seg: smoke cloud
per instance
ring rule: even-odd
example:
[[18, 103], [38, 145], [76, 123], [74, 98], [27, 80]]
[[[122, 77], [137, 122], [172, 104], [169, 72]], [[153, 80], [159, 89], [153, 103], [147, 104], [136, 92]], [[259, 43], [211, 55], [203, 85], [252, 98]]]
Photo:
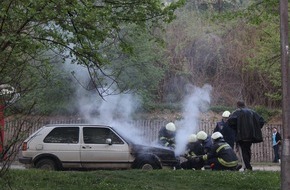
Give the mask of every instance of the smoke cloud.
[[[76, 103], [80, 114], [88, 123], [93, 124], [97, 124], [106, 125], [110, 126], [114, 128], [120, 133], [132, 141], [139, 144], [144, 144], [145, 142], [140, 130], [132, 125], [132, 115], [137, 108], [139, 107], [140, 103], [139, 99], [136, 95], [130, 94], [124, 94], [118, 93], [118, 89], [114, 86], [112, 86], [108, 89], [98, 89], [105, 93], [104, 100], [100, 97], [96, 90], [91, 90], [89, 91], [83, 88], [89, 84], [91, 79], [89, 77], [87, 68], [80, 65], [70, 64], [65, 64], [65, 70], [70, 73], [73, 73], [73, 78], [78, 81], [79, 84], [76, 90]], [[112, 84], [109, 81], [108, 84]]]
[[202, 87], [197, 87], [192, 85], [188, 85], [187, 88], [187, 95], [184, 100], [183, 103], [182, 117], [183, 119], [177, 122], [176, 121], [177, 129], [176, 140], [176, 144], [175, 155], [179, 155], [183, 154], [186, 148], [186, 144], [188, 143], [188, 136], [193, 133], [195, 133], [198, 131], [199, 121], [199, 117], [201, 112], [206, 112], [208, 109], [210, 102], [210, 94], [213, 88], [209, 85], [207, 84]]
[[[138, 97], [132, 94], [122, 94], [105, 96], [103, 100], [96, 91], [88, 91], [79, 86], [76, 90], [78, 109], [87, 122], [94, 124], [100, 124], [112, 126], [120, 133], [135, 143], [143, 144], [147, 144], [145, 139], [142, 136], [142, 131], [135, 126], [132, 125], [132, 115], [141, 103]], [[182, 120], [175, 122], [177, 127], [176, 142], [176, 147], [175, 151], [176, 155], [182, 154], [185, 150], [189, 135], [197, 132], [199, 123], [199, 117], [201, 112], [207, 111], [210, 101], [210, 94], [212, 87], [207, 84], [202, 87], [198, 87], [188, 84], [186, 91], [186, 96], [183, 102]], [[65, 68], [69, 73], [73, 73], [75, 79], [84, 86], [90, 82], [90, 78], [88, 74], [87, 68], [79, 65], [71, 64], [66, 64]], [[112, 87], [107, 90], [107, 94], [112, 94], [110, 93], [119, 89]]]

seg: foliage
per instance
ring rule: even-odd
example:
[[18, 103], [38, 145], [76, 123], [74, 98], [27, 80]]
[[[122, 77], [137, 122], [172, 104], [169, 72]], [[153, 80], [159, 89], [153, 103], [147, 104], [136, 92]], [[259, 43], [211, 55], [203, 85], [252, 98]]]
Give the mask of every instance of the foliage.
[[235, 110], [235, 108], [221, 105], [219, 105], [215, 106], [210, 107], [210, 109], [209, 110], [213, 111], [213, 112], [222, 114], [223, 112], [227, 110], [231, 112]]
[[100, 171], [83, 172], [79, 171], [56, 172], [33, 170], [11, 170], [6, 177], [6, 182], [1, 179], [0, 183], [2, 188], [20, 189], [25, 190], [44, 189], [70, 189], [72, 190], [81, 188], [82, 189], [109, 189], [113, 190], [126, 189], [151, 189], [158, 190], [165, 189], [169, 190], [182, 189], [202, 189], [206, 190], [223, 189], [229, 189], [243, 190], [254, 189], [275, 190], [279, 189], [280, 177], [278, 172], [266, 172], [261, 171], [247, 172], [238, 172], [218, 171], [220, 172], [204, 171], [178, 170], [168, 170], [147, 171], [136, 170]]
[[236, 32], [235, 37], [239, 36], [244, 38], [238, 40], [238, 46], [243, 52], [242, 56], [239, 61], [243, 62], [243, 66], [240, 70], [242, 73], [241, 80], [243, 80], [243, 86], [242, 98], [248, 102], [248, 104], [257, 105], [265, 105], [269, 107], [277, 107], [281, 106], [281, 73], [280, 58], [279, 19], [279, 1], [271, 0], [267, 0], [265, 1], [250, 1], [248, 7], [239, 10], [218, 15], [219, 20], [222, 19], [226, 19], [224, 21], [236, 22], [238, 25], [233, 25], [232, 30]]
[[107, 51], [111, 53], [108, 54], [111, 64], [106, 67], [106, 69], [111, 70], [113, 74], [118, 81], [118, 87], [120, 91], [127, 92], [132, 92], [138, 94], [142, 98], [143, 106], [145, 107], [156, 98], [157, 91], [158, 85], [160, 81], [164, 76], [164, 69], [165, 65], [162, 59], [162, 42], [158, 40], [154, 34], [150, 33], [142, 28], [135, 25], [130, 25], [122, 29], [122, 33], [124, 33], [123, 42], [127, 44], [131, 44], [132, 49], [129, 48], [130, 54], [123, 53], [119, 53], [115, 51]]
[[280, 111], [276, 109], [268, 109], [267, 107], [263, 106], [256, 106], [255, 105], [254, 110], [258, 113], [264, 118], [266, 122], [270, 120], [271, 118], [280, 114]]
[[[86, 66], [91, 75], [96, 87], [98, 83], [103, 77], [111, 77], [102, 70], [104, 65], [108, 64], [108, 59], [105, 50], [109, 47], [117, 47], [120, 52], [128, 52], [131, 44], [123, 43], [121, 32], [124, 25], [133, 23], [143, 27], [146, 31], [146, 27], [161, 26], [163, 22], [170, 22], [174, 17], [174, 10], [182, 4], [182, 0], [166, 5], [162, 4], [159, 0], [138, 2], [134, 1], [123, 2], [117, 1], [92, 1], [88, 0], [82, 1], [68, 1], [64, 0], [56, 1], [51, 1], [39, 0], [35, 1], [25, 0], [21, 1], [5, 0], [0, 2], [0, 61], [1, 83], [8, 83], [15, 86], [29, 76], [23, 76], [23, 70], [29, 70], [31, 66], [40, 69], [43, 67], [49, 67], [50, 59], [56, 55], [60, 57], [62, 62], [66, 61], [72, 63]], [[25, 81], [27, 86], [18, 86], [19, 91], [28, 86], [31, 87], [38, 81], [33, 78], [31, 80]], [[42, 74], [40, 70], [38, 74]]]

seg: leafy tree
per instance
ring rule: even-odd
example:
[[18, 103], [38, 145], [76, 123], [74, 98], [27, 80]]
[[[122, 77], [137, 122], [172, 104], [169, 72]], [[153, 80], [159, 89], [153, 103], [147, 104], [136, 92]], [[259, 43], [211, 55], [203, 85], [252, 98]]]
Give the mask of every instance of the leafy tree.
[[[0, 47], [1, 69], [1, 76], [10, 77], [14, 74], [23, 71], [19, 68], [24, 68], [34, 64], [37, 60], [38, 65], [49, 67], [49, 60], [51, 56], [45, 56], [48, 51], [52, 52], [73, 63], [85, 65], [95, 78], [94, 82], [97, 88], [98, 83], [97, 80], [104, 76], [110, 77], [104, 73], [102, 69], [104, 65], [108, 64], [108, 60], [104, 51], [108, 46], [115, 46], [119, 47], [119, 51], [128, 51], [130, 44], [122, 42], [122, 37], [120, 33], [124, 24], [129, 24], [134, 23], [141, 26], [146, 27], [160, 26], [160, 22], [170, 22], [174, 17], [174, 11], [183, 1], [172, 3], [166, 6], [158, 0], [148, 1], [115, 1], [107, 0], [101, 1], [81, 0], [83, 1], [75, 0], [69, 1], [65, 0], [51, 1], [40, 0], [34, 1], [26, 0], [22, 1], [4, 0], [0, 4]], [[1, 83], [11, 83], [8, 78], [1, 77]], [[101, 76], [97, 75], [96, 71], [102, 74]], [[113, 78], [114, 82], [118, 81]]]
[[[43, 106], [43, 98], [47, 100], [46, 104], [45, 111], [54, 110], [54, 106], [48, 107], [47, 103], [53, 102], [56, 103], [60, 99], [64, 100], [71, 92], [71, 88], [67, 76], [61, 73], [54, 64], [66, 63], [77, 64], [86, 67], [92, 81], [89, 90], [93, 87], [98, 91], [100, 96], [104, 96], [99, 89], [112, 86], [109, 83], [105, 86], [101, 82], [105, 80], [104, 78], [109, 78], [112, 84], [123, 80], [117, 72], [113, 73], [107, 73], [105, 69], [109, 68], [113, 68], [111, 64], [113, 64], [108, 56], [113, 50], [118, 52], [115, 55], [123, 53], [129, 57], [132, 52], [134, 41], [126, 40], [126, 36], [124, 28], [128, 25], [135, 25], [144, 29], [133, 31], [141, 33], [155, 27], [161, 27], [164, 22], [169, 22], [175, 17], [174, 13], [177, 8], [182, 5], [183, 0], [179, 0], [171, 3], [163, 3], [159, 0], [142, 1], [126, 0], [123, 1], [115, 0], [24, 0], [20, 1], [8, 0], [2, 0], [0, 3], [0, 84], [9, 84], [17, 89], [17, 92], [21, 93], [21, 98], [14, 107], [6, 107], [5, 114], [25, 113], [30, 114], [35, 111], [35, 104], [39, 108]], [[7, 147], [2, 155], [3, 156], [10, 150], [17, 145], [17, 141], [21, 140], [23, 131], [20, 128], [16, 130], [15, 139]], [[146, 64], [151, 60], [149, 58], [139, 63], [139, 73], [142, 73], [142, 64]], [[126, 67], [121, 62], [118, 69], [122, 73], [122, 68]], [[125, 86], [123, 82], [121, 90], [127, 90], [130, 86]], [[57, 86], [64, 89], [61, 91], [55, 90]], [[146, 66], [147, 71], [154, 69]], [[135, 70], [129, 74], [136, 74]], [[1, 169], [0, 176], [2, 175]]]

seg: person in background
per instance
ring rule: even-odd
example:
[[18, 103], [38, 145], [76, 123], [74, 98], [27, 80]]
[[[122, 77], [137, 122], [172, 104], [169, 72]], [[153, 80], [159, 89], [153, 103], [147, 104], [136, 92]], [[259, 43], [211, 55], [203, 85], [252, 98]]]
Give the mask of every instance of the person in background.
[[184, 157], [188, 160], [182, 163], [181, 164], [181, 168], [186, 169], [192, 169], [199, 170], [203, 167], [204, 163], [202, 162], [195, 162], [195, 160], [194, 158], [201, 155], [204, 155], [204, 151], [203, 147], [199, 141], [197, 139], [197, 135], [193, 134], [191, 134], [188, 139], [188, 143], [186, 149]]
[[158, 143], [163, 146], [171, 149], [175, 149], [175, 142], [176, 128], [175, 124], [172, 122], [168, 122], [165, 127], [163, 127], [159, 130], [158, 137]]
[[213, 146], [210, 152], [209, 152], [201, 157], [197, 157], [198, 160], [202, 160], [207, 161], [210, 165], [212, 170], [231, 170], [235, 171], [239, 170], [242, 166], [238, 164], [238, 159], [234, 151], [228, 143], [227, 144], [223, 138], [223, 135], [219, 132], [214, 132], [211, 137], [213, 141]]
[[246, 108], [245, 103], [242, 101], [238, 101], [237, 104], [237, 110], [234, 111], [230, 116], [227, 122], [228, 122], [229, 126], [233, 128], [236, 132], [236, 143], [239, 149], [239, 153], [241, 154], [244, 170], [252, 170], [251, 161], [251, 149], [252, 143], [258, 143], [263, 141], [263, 138], [261, 129], [263, 126], [265, 122], [263, 118], [258, 114], [254, 111], [248, 108]]
[[280, 162], [280, 158], [279, 151], [282, 139], [280, 133], [278, 132], [276, 127], [273, 127], [272, 141], [273, 145], [274, 153], [274, 158], [273, 162], [276, 163]]

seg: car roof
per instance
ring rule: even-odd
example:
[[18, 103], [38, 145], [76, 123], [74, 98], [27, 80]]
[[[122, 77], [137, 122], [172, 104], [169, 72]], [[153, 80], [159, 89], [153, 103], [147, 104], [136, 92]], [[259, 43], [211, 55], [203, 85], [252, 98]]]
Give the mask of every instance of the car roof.
[[58, 126], [65, 127], [73, 127], [71, 126], [76, 127], [82, 126], [87, 127], [103, 127], [112, 128], [111, 126], [98, 124], [86, 124], [81, 123], [77, 124], [48, 124], [43, 127], [54, 127]]

